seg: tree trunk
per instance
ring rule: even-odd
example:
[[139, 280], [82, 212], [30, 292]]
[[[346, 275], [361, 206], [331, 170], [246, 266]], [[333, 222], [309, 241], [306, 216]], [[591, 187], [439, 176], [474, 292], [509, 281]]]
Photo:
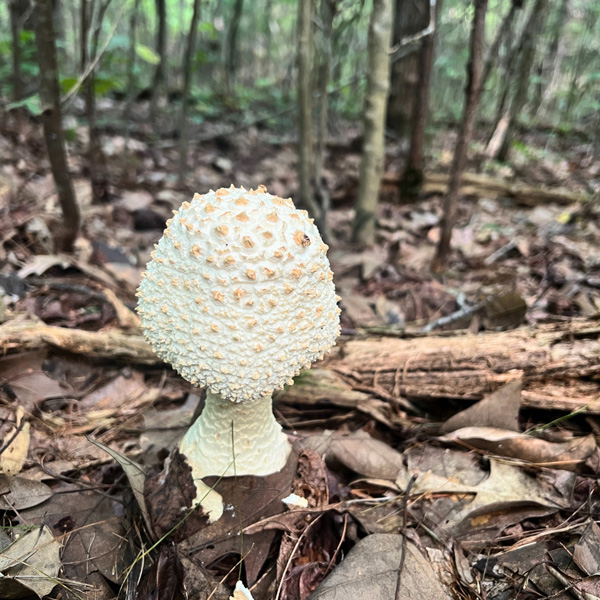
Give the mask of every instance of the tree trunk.
[[[332, 50], [333, 21], [336, 13], [335, 0], [321, 0], [319, 14], [319, 34], [317, 38], [317, 68], [318, 113], [314, 179], [323, 213], [327, 214], [330, 206], [329, 192], [322, 178], [322, 171], [325, 158], [325, 145], [328, 129], [328, 112], [329, 106], [328, 87], [330, 79]], [[326, 229], [320, 231], [325, 241], [330, 239], [330, 232]]]
[[150, 121], [154, 123], [156, 119], [157, 108], [160, 97], [162, 93], [167, 56], [166, 52], [167, 38], [167, 23], [166, 0], [155, 0], [155, 5], [158, 21], [156, 44], [156, 51], [160, 59], [155, 69], [152, 85], [152, 92], [150, 104]]
[[[104, 203], [110, 200], [108, 171], [106, 160], [102, 148], [99, 132], [96, 126], [95, 70], [92, 68], [83, 84], [84, 92], [86, 117], [88, 122], [89, 139], [88, 156], [88, 167], [91, 184], [93, 201], [97, 203]], [[93, 9], [93, 5], [88, 5], [88, 0], [81, 0], [81, 24], [82, 40], [81, 55], [82, 71], [86, 70], [88, 59], [90, 63], [95, 60], [98, 49], [100, 30], [105, 13], [111, 0], [105, 0], [100, 7], [96, 21], [96, 26], [92, 34], [91, 45], [88, 46], [89, 30]], [[87, 57], [87, 47], [91, 49]]]
[[515, 76], [517, 82], [514, 96], [508, 110], [508, 123], [503, 141], [496, 158], [501, 161], [506, 161], [516, 130], [516, 122], [527, 102], [530, 78], [530, 74], [535, 60], [536, 46], [544, 15], [547, 9], [547, 2], [543, 0], [536, 0], [528, 21], [523, 31], [518, 55], [520, 59], [519, 66]]
[[226, 45], [225, 76], [225, 90], [226, 96], [230, 99], [234, 97], [235, 93], [235, 76], [237, 68], [238, 55], [237, 48], [239, 29], [243, 8], [243, 4], [244, 0], [235, 0], [232, 17], [229, 26]]
[[450, 251], [450, 243], [453, 229], [456, 219], [461, 179], [466, 163], [467, 158], [468, 146], [472, 136], [481, 90], [481, 85], [483, 73], [483, 51], [485, 39], [485, 18], [487, 7], [487, 0], [475, 0], [475, 10], [470, 39], [470, 56], [467, 68], [468, 80], [465, 105], [462, 124], [459, 132], [451, 169], [451, 178], [448, 192], [444, 199], [440, 238], [432, 266], [434, 271], [441, 272], [446, 265]]
[[[387, 111], [387, 125], [401, 137], [407, 136], [411, 130], [420, 76], [419, 72], [420, 59], [417, 45], [415, 51], [392, 63], [391, 79], [389, 101]], [[430, 22], [430, 0], [392, 0], [395, 4], [395, 17], [393, 37], [393, 46], [402, 44], [402, 39], [415, 34], [427, 28]]]
[[20, 33], [18, 7], [14, 0], [9, 0], [10, 22], [12, 46], [12, 72], [13, 94], [13, 101], [17, 103], [23, 96], [23, 87], [21, 69], [21, 54]]
[[179, 183], [183, 183], [187, 170], [187, 165], [188, 143], [189, 135], [187, 123], [187, 114], [192, 77], [192, 68], [193, 58], [195, 51], [197, 35], [198, 23], [200, 15], [200, 0], [194, 0], [193, 9], [184, 57], [184, 76], [181, 111], [179, 117], [179, 133], [180, 137], [179, 148], [179, 158], [180, 160], [178, 177]]
[[428, 108], [431, 75], [434, 55], [435, 43], [442, 4], [442, 0], [431, 0], [430, 10], [436, 12], [433, 16], [435, 24], [434, 31], [423, 39], [420, 55], [419, 82], [414, 112], [409, 151], [405, 171], [400, 183], [400, 190], [401, 196], [415, 197], [419, 192], [420, 186], [423, 180], [423, 150]]
[[300, 202], [317, 222], [321, 230], [326, 218], [315, 201], [312, 186], [314, 163], [314, 142], [312, 116], [313, 112], [313, 80], [311, 76], [311, 59], [314, 36], [313, 29], [314, 4], [312, 0], [299, 0], [298, 7], [298, 40], [297, 57], [298, 79], [298, 119], [299, 147], [298, 152], [299, 190]]
[[392, 34], [393, 10], [392, 0], [374, 0], [368, 33], [368, 53], [369, 59], [367, 81], [367, 92], [364, 113], [364, 125], [363, 144], [359, 178], [359, 188], [355, 208], [355, 217], [353, 225], [353, 240], [364, 246], [373, 245], [375, 238], [375, 220], [380, 186], [385, 164], [385, 125], [388, 96], [390, 85], [390, 61], [389, 54]]
[[543, 94], [543, 99], [546, 104], [550, 103], [553, 105], [548, 109], [553, 110], [555, 103], [551, 99], [556, 90], [560, 76], [562, 63], [565, 55], [566, 49], [563, 33], [569, 17], [569, 0], [561, 0], [552, 29], [551, 40], [545, 62], [549, 67], [550, 73], [548, 78], [548, 82]]
[[127, 61], [127, 95], [125, 107], [123, 113], [123, 119], [128, 126], [130, 125], [131, 111], [136, 94], [135, 85], [135, 76], [137, 25], [138, 12], [140, 0], [135, 0], [130, 16], [129, 27], [129, 41]]
[[509, 11], [504, 18], [499, 28], [492, 44], [485, 58], [482, 82], [482, 88], [484, 88], [493, 68], [497, 63], [501, 46], [508, 35], [512, 27], [516, 20], [516, 15], [517, 11], [523, 8], [524, 0], [513, 0]]
[[60, 93], [53, 22], [52, 0], [37, 0], [36, 5], [35, 26], [37, 55], [40, 71], [40, 96], [42, 108], [41, 116], [49, 159], [63, 215], [62, 226], [55, 239], [56, 250], [71, 251], [79, 230], [80, 222], [80, 215], [68, 169], [64, 137], [62, 127]]

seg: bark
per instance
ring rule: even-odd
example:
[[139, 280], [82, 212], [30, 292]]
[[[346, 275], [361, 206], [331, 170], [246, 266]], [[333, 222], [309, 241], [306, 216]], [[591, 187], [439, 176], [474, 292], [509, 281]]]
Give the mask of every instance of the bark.
[[[317, 38], [317, 49], [318, 63], [316, 67], [317, 73], [318, 113], [314, 179], [321, 202], [320, 202], [323, 213], [327, 214], [330, 206], [329, 192], [322, 178], [322, 170], [325, 158], [325, 145], [328, 129], [329, 96], [327, 91], [330, 79], [332, 51], [333, 20], [336, 13], [335, 0], [321, 0], [319, 14], [319, 34]], [[329, 231], [325, 229], [320, 232], [326, 241], [330, 238]]]
[[23, 96], [23, 87], [21, 69], [21, 51], [20, 38], [19, 17], [17, 4], [13, 0], [9, 0], [10, 22], [12, 46], [12, 72], [13, 94], [13, 101], [18, 102]]
[[506, 161], [516, 130], [516, 122], [527, 102], [530, 78], [530, 74], [535, 60], [536, 44], [544, 15], [547, 8], [546, 0], [536, 0], [529, 18], [522, 35], [518, 54], [520, 58], [519, 65], [516, 75], [517, 83], [513, 98], [508, 108], [508, 123], [503, 141], [496, 158], [501, 161]]
[[155, 122], [159, 98], [161, 94], [164, 81], [164, 76], [167, 57], [166, 53], [167, 39], [167, 17], [166, 0], [155, 0], [155, 6], [158, 22], [156, 44], [156, 51], [161, 61], [156, 65], [152, 85], [152, 93], [150, 105], [150, 118], [151, 122]]
[[353, 239], [361, 245], [373, 245], [375, 237], [375, 221], [379, 190], [384, 169], [385, 155], [385, 124], [388, 96], [390, 85], [390, 61], [389, 54], [392, 34], [393, 10], [392, 0], [374, 0], [369, 28], [368, 45], [369, 64], [368, 62], [367, 90], [364, 113], [364, 127], [363, 144], [359, 178], [359, 188], [355, 208], [355, 217], [353, 225]]
[[[420, 59], [417, 45], [413, 51], [392, 63], [390, 99], [387, 110], [387, 125], [400, 136], [404, 137], [410, 133], [420, 78], [419, 73]], [[392, 0], [395, 4], [395, 17], [393, 37], [393, 46], [403, 45], [403, 39], [427, 28], [430, 22], [430, 0]]]
[[545, 61], [549, 66], [550, 73], [548, 83], [542, 97], [545, 103], [549, 102], [557, 87], [561, 72], [562, 63], [565, 55], [566, 49], [563, 33], [569, 17], [569, 0], [561, 0], [561, 4], [556, 12], [556, 16], [551, 35], [551, 40]]
[[198, 23], [200, 15], [200, 0], [194, 0], [193, 9], [184, 58], [184, 80], [183, 85], [181, 111], [179, 117], [179, 130], [180, 138], [179, 157], [180, 161], [178, 178], [180, 183], [184, 181], [187, 170], [188, 138], [187, 114], [192, 77], [192, 64], [195, 51], [197, 35]]
[[130, 122], [130, 117], [134, 99], [136, 95], [135, 86], [135, 65], [136, 61], [137, 27], [138, 12], [140, 0], [135, 0], [130, 16], [129, 25], [129, 41], [127, 61], [127, 95], [125, 107], [123, 113], [123, 119], [129, 126]]
[[[103, 152], [100, 136], [96, 123], [95, 72], [92, 68], [83, 84], [86, 117], [88, 122], [89, 139], [88, 156], [88, 168], [90, 177], [93, 201], [99, 203], [104, 203], [110, 200], [108, 170], [105, 156]], [[100, 30], [105, 13], [111, 0], [105, 0], [101, 5], [97, 16], [95, 29], [92, 33], [89, 56], [87, 54], [89, 31], [92, 13], [91, 9], [93, 5], [89, 5], [87, 0], [81, 0], [81, 29], [83, 41], [81, 51], [81, 67], [84, 71], [88, 63], [95, 60], [98, 49]]]
[[518, 10], [522, 9], [525, 0], [513, 0], [509, 11], [504, 18], [488, 51], [485, 59], [482, 83], [482, 88], [484, 88], [494, 66], [498, 63], [498, 59], [501, 47], [506, 38], [508, 38], [512, 27], [517, 18], [516, 14]]
[[311, 51], [314, 37], [313, 26], [313, 16], [314, 6], [312, 0], [299, 0], [298, 7], [298, 45], [297, 50], [298, 86], [298, 119], [299, 147], [298, 151], [299, 163], [299, 188], [300, 202], [317, 222], [320, 228], [326, 217], [321, 211], [314, 198], [312, 186], [314, 163], [314, 142], [312, 116], [313, 112], [313, 80], [311, 76]]
[[[342, 341], [328, 358], [300, 375], [293, 386], [287, 388], [277, 402], [313, 404], [318, 402], [359, 409], [371, 399], [378, 398], [399, 407], [417, 403], [452, 399], [475, 401], [511, 380], [521, 379], [523, 387], [523, 404], [533, 408], [570, 411], [584, 406], [587, 413], [600, 414], [600, 405], [597, 401], [600, 387], [600, 329], [597, 320], [573, 319], [566, 323], [545, 324], [502, 332], [475, 334], [460, 332], [454, 334], [403, 339], [389, 337]], [[141, 335], [126, 334], [113, 330], [95, 332], [51, 326], [30, 321], [22, 323], [9, 322], [0, 326], [0, 355], [50, 347], [96, 360], [105, 359], [137, 364], [158, 365], [161, 361]]]
[[227, 36], [225, 70], [225, 91], [228, 98], [234, 97], [235, 76], [237, 68], [238, 55], [237, 44], [238, 46], [239, 29], [243, 8], [244, 0], [235, 0], [232, 17], [230, 22]]
[[37, 56], [40, 70], [40, 96], [42, 108], [41, 115], [48, 155], [63, 215], [62, 226], [55, 239], [56, 250], [71, 251], [80, 227], [80, 214], [69, 173], [62, 124], [60, 93], [51, 0], [37, 0], [36, 5], [35, 31], [36, 35]]
[[409, 151], [404, 175], [400, 183], [400, 191], [402, 196], [414, 197], [418, 194], [423, 178], [423, 150], [428, 108], [431, 74], [432, 70], [436, 35], [442, 4], [441, 0], [431, 0], [430, 10], [435, 13], [433, 16], [435, 24], [434, 31], [423, 39], [420, 55], [419, 82], [414, 112]]
[[459, 132], [451, 169], [451, 176], [448, 192], [444, 199], [440, 238], [436, 251], [432, 267], [434, 271], [441, 272], [445, 266], [450, 252], [450, 243], [457, 212], [461, 179], [466, 164], [468, 148], [472, 136], [481, 90], [483, 71], [483, 52], [485, 37], [485, 18], [487, 7], [487, 0], [475, 0], [475, 10], [470, 39], [470, 56], [467, 68], [468, 74], [468, 80], [465, 105], [462, 124]]

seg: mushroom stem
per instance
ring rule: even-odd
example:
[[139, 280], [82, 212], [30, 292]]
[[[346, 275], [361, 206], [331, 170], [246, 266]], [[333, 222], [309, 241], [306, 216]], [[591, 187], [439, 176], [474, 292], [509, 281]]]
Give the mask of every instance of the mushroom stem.
[[[275, 419], [272, 409], [272, 398], [268, 396], [252, 402], [236, 403], [208, 391], [204, 409], [201, 414], [188, 430], [181, 441], [179, 450], [184, 455], [192, 469], [192, 474], [197, 490], [196, 501], [200, 501], [206, 512], [212, 511], [208, 518], [211, 522], [219, 518], [215, 505], [217, 494], [200, 481], [203, 477], [212, 476], [254, 475], [261, 476], [272, 474], [281, 470], [286, 464], [291, 448], [286, 436]], [[209, 502], [202, 500], [204, 495]]]

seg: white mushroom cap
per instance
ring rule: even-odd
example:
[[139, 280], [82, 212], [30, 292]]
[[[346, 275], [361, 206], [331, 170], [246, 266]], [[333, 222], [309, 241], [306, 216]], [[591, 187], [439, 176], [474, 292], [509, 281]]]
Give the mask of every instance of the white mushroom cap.
[[306, 211], [296, 209], [292, 201], [268, 194], [264, 186], [249, 191], [232, 187], [194, 196], [192, 203], [185, 202], [169, 221], [140, 285], [138, 310], [146, 338], [160, 357], [169, 363], [187, 380], [237, 403], [269, 396], [330, 349], [339, 333], [339, 309], [325, 246], [316, 227]]

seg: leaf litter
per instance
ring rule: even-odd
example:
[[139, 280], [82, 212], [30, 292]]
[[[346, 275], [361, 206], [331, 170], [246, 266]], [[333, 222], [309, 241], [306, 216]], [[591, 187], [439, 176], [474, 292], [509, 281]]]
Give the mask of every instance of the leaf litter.
[[[123, 137], [106, 135], [113, 173], [122, 179], [115, 200], [103, 207], [92, 205], [89, 182], [78, 171], [76, 185], [86, 225], [74, 256], [54, 255], [49, 238], [58, 200], [47, 172], [20, 188], [12, 181], [21, 177], [10, 163], [0, 169], [5, 204], [0, 239], [0, 360], [0, 502], [5, 528], [0, 531], [0, 597], [11, 597], [10, 585], [42, 597], [53, 592], [71, 598], [114, 598], [117, 589], [140, 599], [170, 597], [229, 599], [240, 576], [255, 598], [399, 597], [476, 598], [598, 596], [600, 506], [595, 479], [598, 469], [598, 373], [597, 352], [600, 275], [597, 253], [598, 204], [520, 206], [494, 195], [462, 203], [453, 242], [456, 261], [442, 282], [428, 273], [440, 220], [440, 196], [434, 191], [417, 204], [381, 203], [375, 247], [360, 253], [348, 243], [359, 160], [353, 148], [330, 150], [326, 166], [333, 205], [329, 216], [335, 240], [330, 254], [342, 300], [344, 337], [333, 359], [300, 376], [275, 404], [275, 412], [294, 442], [295, 456], [281, 473], [265, 478], [242, 477], [213, 482], [228, 502], [224, 520], [208, 527], [201, 514], [180, 513], [185, 498], [159, 485], [164, 462], [194, 415], [198, 396], [168, 368], [142, 354], [133, 292], [168, 213], [197, 190], [175, 188], [166, 171], [175, 165], [169, 152], [157, 151], [164, 170], [142, 170], [131, 180], [119, 167]], [[251, 130], [247, 141], [233, 146], [225, 157], [217, 147], [195, 148], [195, 176], [206, 187], [229, 186], [226, 165], [245, 165], [251, 176], [241, 174], [247, 187], [262, 184], [285, 196], [295, 187], [293, 145], [278, 147], [277, 154]], [[466, 359], [461, 353], [468, 335], [514, 330], [524, 322], [530, 327], [562, 327], [565, 332], [505, 372], [499, 354]], [[386, 354], [350, 357], [351, 341], [391, 338], [406, 344], [410, 357], [391, 375], [381, 368]], [[433, 336], [446, 341], [453, 354], [442, 359], [425, 345]], [[453, 376], [466, 382], [460, 394], [438, 383]], [[132, 138], [138, 160], [150, 158], [147, 143]], [[385, 175], [386, 197], [395, 195], [394, 172]], [[294, 493], [308, 504], [287, 506], [282, 500]], [[566, 183], [545, 169], [547, 185]], [[371, 380], [359, 367], [370, 360], [374, 366]], [[22, 326], [17, 336], [1, 336], [16, 323]], [[544, 355], [552, 358], [541, 376], [537, 370]], [[177, 481], [186, 481], [185, 471], [174, 471]], [[38, 164], [20, 147], [19, 156]], [[482, 364], [494, 374], [485, 380]]]

